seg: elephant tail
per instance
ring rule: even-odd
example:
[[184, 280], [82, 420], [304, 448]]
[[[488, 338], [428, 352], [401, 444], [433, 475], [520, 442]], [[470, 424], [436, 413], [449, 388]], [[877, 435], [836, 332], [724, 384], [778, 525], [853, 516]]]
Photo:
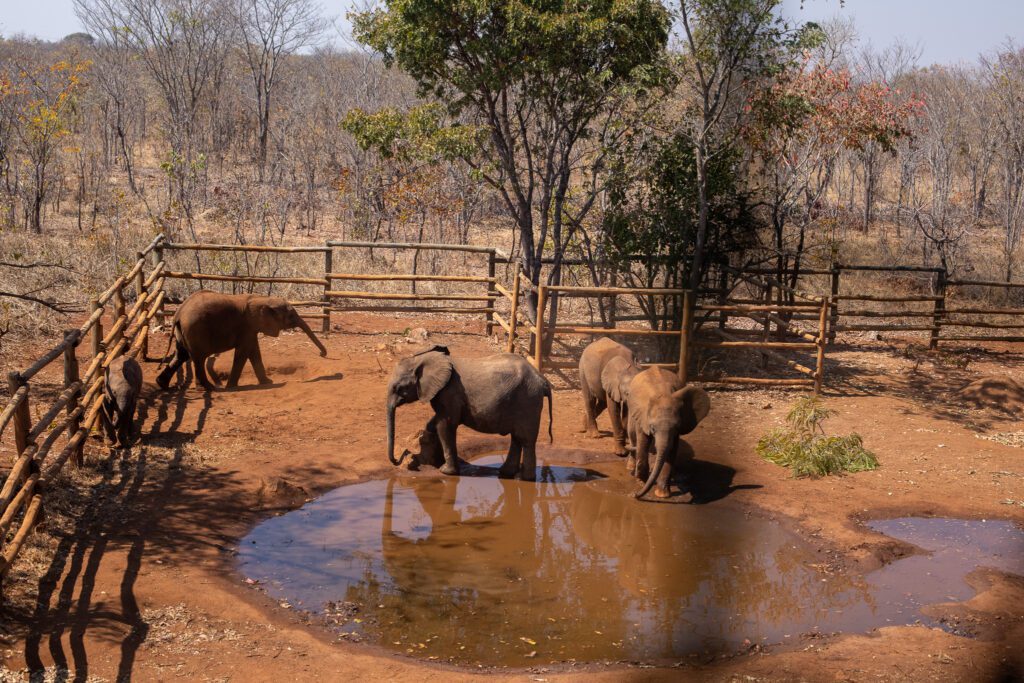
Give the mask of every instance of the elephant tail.
[[171, 356], [170, 355], [171, 348], [175, 341], [181, 342], [179, 321], [175, 320], [173, 324], [171, 332], [168, 338], [168, 343], [162, 358], [157, 367], [159, 368], [166, 364]]
[[549, 442], [553, 444], [553, 398], [552, 389], [550, 383], [546, 383], [545, 392], [546, 398], [547, 396], [549, 417]]

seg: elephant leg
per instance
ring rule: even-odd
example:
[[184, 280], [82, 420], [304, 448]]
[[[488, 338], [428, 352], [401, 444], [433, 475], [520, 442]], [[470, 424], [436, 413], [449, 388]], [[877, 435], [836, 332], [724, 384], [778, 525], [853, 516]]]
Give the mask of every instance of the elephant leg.
[[523, 445], [522, 450], [522, 464], [518, 474], [520, 480], [525, 481], [536, 481], [536, 451], [535, 442], [531, 442]]
[[609, 398], [608, 405], [615, 445], [614, 450], [615, 455], [622, 457], [626, 455], [625, 440], [625, 433], [621, 422], [620, 411], [620, 403]]
[[233, 388], [237, 386], [241, 373], [246, 361], [248, 360], [248, 356], [242, 347], [238, 347], [234, 351], [232, 366], [230, 372], [227, 383], [227, 388]]
[[627, 420], [627, 425], [626, 429], [629, 440], [632, 447], [627, 453], [626, 466], [627, 472], [631, 475], [635, 475], [636, 466], [637, 438], [635, 425], [632, 420]]
[[220, 378], [214, 366], [216, 359], [216, 355], [212, 355], [206, 360], [205, 367], [207, 374], [210, 380], [214, 385], [219, 386], [221, 382]]
[[183, 354], [183, 349], [177, 349], [173, 359], [159, 374], [157, 378], [157, 384], [163, 391], [169, 387], [171, 379], [179, 370], [188, 358], [187, 354]]
[[207, 356], [197, 356], [193, 358], [193, 368], [195, 375], [196, 384], [208, 391], [212, 391], [214, 387], [210, 382], [206, 373], [205, 367]]
[[100, 419], [104, 434], [109, 442], [116, 444], [117, 438], [113, 421], [113, 414], [114, 409], [108, 399], [104, 399], [100, 412]]
[[272, 383], [267, 374], [263, 363], [260, 348], [257, 340], [253, 340], [252, 346], [248, 356], [260, 385], [266, 385]]
[[588, 437], [596, 438], [599, 434], [598, 428], [596, 422], [596, 417], [599, 412], [597, 408], [597, 402], [591, 393], [584, 374], [581, 370], [580, 374], [581, 386], [585, 411], [583, 428], [581, 431], [586, 432]]
[[511, 438], [509, 449], [505, 460], [499, 471], [499, 478], [506, 479], [513, 478], [520, 470], [520, 460], [522, 453], [522, 446], [519, 440], [513, 435]]
[[651, 443], [651, 437], [638, 428], [636, 431], [636, 455], [635, 476], [642, 481], [646, 481], [649, 475], [649, 455]]
[[437, 421], [437, 431], [443, 450], [445, 463], [440, 469], [441, 473], [447, 475], [458, 475], [459, 469], [456, 441], [457, 425], [445, 418], [442, 418]]

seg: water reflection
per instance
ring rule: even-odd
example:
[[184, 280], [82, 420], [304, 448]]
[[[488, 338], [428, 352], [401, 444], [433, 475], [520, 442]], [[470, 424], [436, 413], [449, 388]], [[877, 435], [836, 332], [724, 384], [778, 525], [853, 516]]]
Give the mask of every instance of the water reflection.
[[597, 473], [579, 468], [545, 466], [536, 483], [497, 479], [489, 466], [467, 470], [476, 477], [402, 476], [340, 488], [292, 513], [268, 520], [254, 529], [240, 550], [244, 573], [264, 583], [269, 593], [310, 611], [321, 612], [329, 604], [341, 630], [402, 652], [466, 663], [525, 665], [568, 660], [656, 660], [706, 652], [733, 651], [750, 642], [782, 642], [807, 630], [860, 631], [895, 621], [909, 623], [920, 617], [917, 603], [891, 601], [889, 590], [872, 580], [825, 573], [816, 554], [782, 525], [721, 505], [640, 505], [626, 494], [631, 483], [614, 479], [596, 480]]

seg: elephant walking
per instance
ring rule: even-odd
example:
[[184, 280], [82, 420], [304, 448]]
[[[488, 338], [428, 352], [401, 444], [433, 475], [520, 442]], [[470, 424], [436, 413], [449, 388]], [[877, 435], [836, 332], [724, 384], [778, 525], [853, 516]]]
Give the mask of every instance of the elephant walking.
[[[632, 379], [628, 399], [628, 431], [636, 453], [627, 459], [627, 469], [646, 483], [634, 495], [638, 498], [645, 496], [656, 483], [655, 496], [662, 498], [669, 497], [668, 488], [672, 470], [676, 463], [680, 437], [693, 431], [710, 411], [710, 398], [703, 389], [692, 386], [683, 386], [677, 375], [662, 368], [652, 367], [641, 372]], [[657, 457], [655, 467], [649, 470], [648, 456], [653, 444]]]
[[396, 407], [416, 401], [429, 402], [435, 413], [428, 426], [428, 431], [436, 431], [444, 456], [441, 472], [448, 475], [459, 474], [456, 434], [459, 426], [465, 425], [481, 433], [510, 435], [511, 439], [507, 456], [499, 471], [500, 477], [511, 478], [518, 474], [520, 479], [532, 481], [536, 478], [536, 442], [539, 432], [544, 398], [548, 398], [549, 418], [549, 438], [552, 438], [552, 392], [549, 382], [523, 357], [508, 353], [473, 359], [453, 358], [445, 346], [436, 346], [431, 349], [401, 360], [394, 369], [388, 386], [386, 404], [387, 451], [390, 462], [396, 466], [402, 463], [394, 454]]
[[210, 391], [214, 388], [206, 372], [213, 369], [206, 364], [211, 356], [234, 349], [234, 357], [227, 387], [236, 386], [245, 362], [250, 362], [260, 384], [270, 383], [263, 364], [258, 341], [259, 332], [276, 338], [283, 329], [300, 328], [320, 350], [320, 356], [326, 356], [327, 350], [294, 308], [283, 298], [248, 295], [231, 295], [201, 290], [189, 296], [175, 312], [172, 334], [176, 347], [174, 358], [156, 379], [162, 389], [167, 389], [171, 378], [182, 364], [189, 360], [193, 363], [196, 384]]

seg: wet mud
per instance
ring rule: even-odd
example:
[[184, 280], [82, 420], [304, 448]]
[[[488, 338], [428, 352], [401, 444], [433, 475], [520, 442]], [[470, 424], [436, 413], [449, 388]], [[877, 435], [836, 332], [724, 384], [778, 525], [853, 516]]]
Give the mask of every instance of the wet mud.
[[923, 550], [863, 576], [830, 571], [820, 554], [784, 524], [743, 511], [728, 499], [705, 505], [640, 503], [628, 495], [635, 484], [622, 475], [620, 463], [580, 466], [541, 465], [536, 483], [497, 479], [498, 456], [486, 456], [456, 477], [401, 472], [389, 479], [343, 486], [294, 511], [259, 523], [241, 543], [239, 558], [242, 575], [287, 606], [315, 614], [344, 638], [372, 643], [396, 652], [464, 665], [518, 666], [575, 661], [663, 661], [744, 652], [754, 647], [790, 643], [805, 633], [866, 632], [884, 625], [932, 622], [920, 609], [927, 604], [968, 598], [974, 593], [962, 577], [979, 565], [1020, 573], [1024, 533], [1010, 522], [915, 519], [870, 522], [872, 528]]

